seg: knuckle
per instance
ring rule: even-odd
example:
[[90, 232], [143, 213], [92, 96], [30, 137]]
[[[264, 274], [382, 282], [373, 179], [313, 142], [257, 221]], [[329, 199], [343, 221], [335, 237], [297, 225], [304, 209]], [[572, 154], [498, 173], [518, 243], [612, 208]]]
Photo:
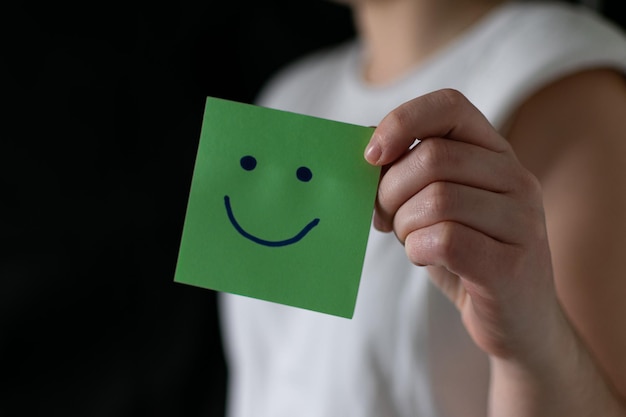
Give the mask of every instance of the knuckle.
[[524, 169], [523, 168], [518, 176], [518, 186], [520, 190], [525, 193], [534, 193], [535, 189], [538, 185], [535, 181], [533, 177], [529, 172]]
[[418, 147], [414, 161], [413, 168], [417, 170], [431, 171], [443, 165], [446, 165], [451, 158], [450, 152], [444, 142], [445, 141], [440, 140], [431, 139], [422, 141], [419, 148]]
[[426, 257], [431, 264], [440, 265], [452, 265], [456, 264], [462, 255], [462, 251], [458, 242], [458, 226], [455, 222], [440, 222], [436, 227], [432, 227], [420, 234], [419, 244], [411, 245], [405, 245], [405, 249], [409, 257], [412, 261]]
[[425, 208], [424, 212], [427, 212], [429, 215], [437, 218], [446, 217], [453, 211], [458, 201], [458, 196], [453, 186], [445, 182], [435, 182], [427, 186], [425, 202], [424, 204]]
[[521, 198], [525, 207], [521, 221], [527, 226], [524, 228], [527, 238], [535, 240], [542, 240], [546, 238], [547, 233], [545, 225], [545, 215], [543, 203], [543, 191], [542, 186], [538, 178], [526, 171], [520, 181], [519, 190], [519, 198]]
[[529, 193], [531, 193], [532, 197], [536, 200], [543, 200], [543, 188], [541, 183], [539, 179], [531, 173], [527, 171], [525, 182], [527, 185]]
[[520, 165], [520, 173], [517, 177], [517, 190], [526, 197], [533, 199], [530, 201], [534, 201], [542, 198], [542, 186], [538, 178], [525, 168]]
[[453, 108], [464, 104], [467, 100], [465, 96], [458, 90], [451, 88], [446, 88], [439, 90], [438, 96], [444, 106], [451, 107]]
[[[412, 116], [409, 110], [404, 106], [400, 106], [388, 114], [386, 116], [379, 126], [383, 127], [384, 131], [391, 132], [400, 132], [405, 131], [411, 122]], [[382, 135], [380, 138], [383, 146], [387, 144], [391, 141], [391, 135]]]
[[436, 221], [449, 219], [458, 203], [458, 196], [454, 188], [451, 184], [444, 182], [435, 182], [426, 186], [423, 192], [423, 196], [419, 204], [415, 209], [416, 214], [432, 221]]
[[450, 221], [442, 222], [439, 233], [434, 237], [434, 248], [437, 254], [437, 257], [449, 265], [455, 265], [461, 257], [462, 252], [459, 248], [458, 241], [459, 243], [458, 234], [458, 224]]
[[435, 226], [420, 230], [411, 232], [406, 236], [404, 244], [406, 254], [410, 261], [415, 264], [425, 264], [443, 266], [453, 266], [459, 264], [463, 255], [463, 250], [458, 238], [459, 226], [453, 222], [442, 222]]
[[547, 240], [547, 233], [545, 213], [543, 207], [539, 202], [528, 206], [523, 216], [524, 231], [525, 231], [527, 238], [534, 242]]

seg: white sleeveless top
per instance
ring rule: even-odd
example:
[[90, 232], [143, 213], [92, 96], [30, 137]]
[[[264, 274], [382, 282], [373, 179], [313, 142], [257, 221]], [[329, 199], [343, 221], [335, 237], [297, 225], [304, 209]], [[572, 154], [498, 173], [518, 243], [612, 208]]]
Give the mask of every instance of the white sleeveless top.
[[[226, 353], [230, 371], [228, 411], [230, 417], [387, 417], [398, 416], [425, 417], [486, 416], [489, 371], [487, 357], [475, 346], [463, 327], [457, 310], [429, 281], [426, 270], [411, 264], [393, 233], [385, 234], [371, 230], [354, 318], [350, 320], [235, 295], [221, 294], [221, 311]], [[610, 66], [626, 70], [626, 41], [622, 34], [582, 9], [567, 6], [512, 3], [495, 10], [454, 43], [399, 81], [381, 88], [365, 86], [359, 75], [360, 44], [353, 42], [314, 54], [290, 66], [269, 83], [259, 101], [262, 105], [366, 126], [376, 125], [386, 113], [405, 101], [439, 88], [450, 87], [460, 90], [481, 110], [496, 127], [500, 127], [523, 100], [546, 84], [569, 73], [591, 67]]]

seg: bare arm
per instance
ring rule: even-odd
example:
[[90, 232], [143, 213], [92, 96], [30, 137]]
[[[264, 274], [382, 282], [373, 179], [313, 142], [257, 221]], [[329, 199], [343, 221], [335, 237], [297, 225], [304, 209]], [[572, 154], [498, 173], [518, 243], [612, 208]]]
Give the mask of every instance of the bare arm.
[[[507, 135], [521, 161], [541, 180], [557, 293], [566, 313], [581, 339], [578, 346], [546, 346], [546, 350], [553, 349], [555, 355], [570, 359], [569, 370], [564, 360], [562, 370], [554, 369], [555, 374], [562, 372], [565, 380], [560, 390], [551, 394], [554, 404], [559, 399], [573, 402], [581, 413], [585, 408], [578, 401], [587, 402], [589, 415], [614, 415], [601, 409], [602, 388], [606, 386], [621, 402], [626, 396], [626, 105], [626, 82], [621, 75], [609, 70], [596, 70], [577, 74], [555, 83], [527, 101], [517, 114]], [[568, 343], [568, 335], [562, 343]]]
[[[588, 72], [553, 85], [526, 102], [509, 128], [510, 142], [504, 139], [465, 98], [455, 91], [441, 91], [411, 100], [393, 111], [379, 124], [365, 156], [372, 163], [388, 166], [379, 186], [375, 223], [380, 230], [393, 231], [404, 244], [412, 263], [428, 266], [434, 281], [457, 306], [473, 341], [491, 357], [493, 379], [490, 405], [492, 416], [626, 416], [623, 399], [626, 394], [624, 347], [626, 327], [619, 324], [626, 315], [624, 272], [626, 255], [626, 214], [625, 190], [626, 94], [621, 80], [610, 72]], [[405, 150], [416, 136], [423, 141], [411, 152]]]

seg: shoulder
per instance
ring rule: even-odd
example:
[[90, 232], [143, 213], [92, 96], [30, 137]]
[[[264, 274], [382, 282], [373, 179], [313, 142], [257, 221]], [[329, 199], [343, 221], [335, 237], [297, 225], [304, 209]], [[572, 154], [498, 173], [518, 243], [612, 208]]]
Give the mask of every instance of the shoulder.
[[[543, 159], [538, 153], [557, 156], [565, 154], [565, 150], [580, 143], [585, 143], [598, 148], [597, 152], [609, 151], [613, 146], [623, 147], [626, 143], [626, 120], [623, 116], [626, 112], [626, 78], [624, 72], [608, 67], [600, 67], [594, 69], [579, 71], [567, 76], [562, 77], [540, 89], [525, 100], [516, 111], [506, 132], [509, 138], [521, 154], [521, 158], [532, 166]], [[537, 167], [537, 175], [549, 171], [547, 167]]]
[[566, 312], [616, 389], [622, 396], [626, 396], [626, 358], [621, 347], [626, 346], [626, 327], [613, 325], [616, 317], [626, 317], [626, 304], [622, 302], [626, 289], [623, 255], [626, 251], [626, 173], [626, 80], [623, 74], [611, 69], [599, 69], [576, 73], [551, 84], [534, 95], [521, 106], [511, 127], [509, 137], [522, 162], [541, 179], [557, 289]]
[[563, 32], [573, 35], [577, 32], [581, 38], [589, 38], [590, 30], [600, 36], [621, 36], [622, 29], [587, 6], [555, 0], [549, 1], [509, 1], [495, 13], [504, 19], [508, 19], [515, 28], [526, 28], [526, 34], [534, 34], [537, 29], [540, 35], [550, 32], [557, 36]]
[[557, 2], [515, 2], [505, 5], [494, 17], [489, 39], [483, 46], [484, 58], [480, 62], [480, 68], [471, 98], [499, 129], [523, 102], [541, 89], [563, 78], [578, 72], [600, 68], [611, 68], [626, 73], [626, 34], [617, 26], [583, 6]]

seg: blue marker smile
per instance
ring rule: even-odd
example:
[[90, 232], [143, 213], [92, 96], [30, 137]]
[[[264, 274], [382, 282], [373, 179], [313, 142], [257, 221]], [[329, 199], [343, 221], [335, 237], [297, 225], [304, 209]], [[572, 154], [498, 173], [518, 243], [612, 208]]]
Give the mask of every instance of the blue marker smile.
[[296, 235], [288, 239], [276, 241], [271, 241], [259, 238], [249, 233], [242, 228], [236, 220], [231, 207], [229, 197], [225, 195], [224, 199], [226, 210], [230, 221], [234, 228], [244, 237], [258, 244], [273, 247], [278, 247], [285, 246], [296, 243], [302, 239], [305, 235], [319, 223], [319, 218], [316, 218], [310, 222]]

